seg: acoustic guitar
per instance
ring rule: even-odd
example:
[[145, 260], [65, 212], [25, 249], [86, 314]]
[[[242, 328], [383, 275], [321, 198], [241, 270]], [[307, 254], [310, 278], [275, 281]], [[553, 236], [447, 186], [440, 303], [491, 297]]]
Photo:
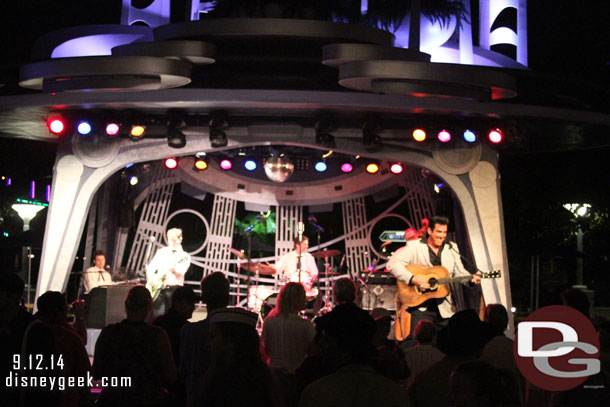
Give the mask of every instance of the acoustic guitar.
[[[411, 307], [416, 307], [430, 299], [440, 299], [445, 297], [450, 294], [450, 289], [449, 284], [456, 282], [470, 281], [474, 275], [451, 277], [447, 269], [441, 266], [428, 267], [419, 265], [409, 265], [405, 268], [414, 275], [420, 275], [425, 277], [431, 288], [422, 289], [419, 286], [409, 285], [402, 281], [397, 280], [397, 292], [396, 303], [399, 322], [396, 325], [396, 334], [397, 340], [404, 340], [408, 335], [410, 331], [410, 314], [405, 309]], [[496, 270], [491, 272], [481, 273], [481, 278], [501, 278], [501, 271]]]
[[150, 291], [153, 301], [156, 301], [158, 299], [161, 292], [166, 286], [166, 280], [169, 273], [169, 268], [174, 268], [181, 264], [186, 262], [189, 260], [188, 256], [184, 255], [177, 261], [175, 261], [172, 267], [167, 267], [164, 272], [160, 273], [158, 269], [151, 273], [147, 275], [147, 279], [146, 288]]

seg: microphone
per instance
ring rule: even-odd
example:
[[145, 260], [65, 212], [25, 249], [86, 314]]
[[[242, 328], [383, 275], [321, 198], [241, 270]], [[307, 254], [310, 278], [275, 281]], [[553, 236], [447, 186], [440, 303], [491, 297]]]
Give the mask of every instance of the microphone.
[[309, 224], [310, 222], [314, 228], [315, 229], [320, 232], [324, 232], [324, 228], [317, 224], [318, 221], [314, 214], [310, 214], [308, 217]]
[[156, 240], [154, 236], [150, 236], [149, 238], [150, 242], [155, 242], [155, 240]]
[[251, 225], [249, 226], [243, 230], [245, 233], [246, 231], [246, 233], [251, 231], [255, 226], [256, 225]]
[[314, 214], [310, 214], [308, 217], [309, 222], [314, 223], [318, 223], [318, 221]]
[[339, 265], [339, 266], [340, 271], [343, 266], [345, 261], [345, 259], [346, 255], [344, 254], [341, 261]]

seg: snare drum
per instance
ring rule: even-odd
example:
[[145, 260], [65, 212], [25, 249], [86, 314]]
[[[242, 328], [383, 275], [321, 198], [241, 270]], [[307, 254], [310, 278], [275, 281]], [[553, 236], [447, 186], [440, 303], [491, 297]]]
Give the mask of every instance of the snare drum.
[[257, 286], [250, 286], [248, 292], [248, 297], [247, 308], [257, 313], [261, 307], [261, 306], [266, 299], [271, 295], [277, 293], [277, 290], [274, 290], [272, 286], [264, 285], [259, 285]]

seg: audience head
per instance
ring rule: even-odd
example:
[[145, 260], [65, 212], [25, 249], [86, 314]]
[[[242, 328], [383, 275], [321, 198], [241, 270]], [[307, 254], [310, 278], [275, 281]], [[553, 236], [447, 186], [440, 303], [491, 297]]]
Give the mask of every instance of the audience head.
[[301, 283], [291, 282], [284, 285], [280, 290], [277, 303], [277, 314], [294, 314], [305, 309], [306, 303], [306, 295], [304, 287]]
[[414, 332], [414, 337], [417, 342], [422, 345], [429, 344], [433, 344], [436, 338], [437, 332], [438, 331], [436, 325], [432, 321], [426, 320], [422, 320], [417, 323]]
[[216, 310], [209, 314], [210, 328], [210, 338], [213, 356], [215, 363], [220, 364], [240, 363], [245, 362], [248, 364], [261, 362], [259, 337], [255, 327], [259, 318], [257, 314], [241, 308], [225, 308]]
[[370, 311], [370, 316], [374, 319], [376, 326], [376, 332], [372, 343], [376, 346], [384, 345], [387, 344], [388, 338], [393, 320], [392, 313], [386, 309], [382, 308], [375, 308]]
[[354, 361], [367, 361], [374, 353], [374, 348], [372, 342], [374, 336], [376, 332], [376, 326], [375, 322], [369, 313], [359, 308], [353, 304], [340, 304], [335, 307], [325, 318], [320, 321], [323, 335], [320, 345], [324, 356], [328, 362], [339, 366]]
[[37, 300], [37, 306], [40, 318], [44, 321], [57, 324], [61, 324], [65, 322], [67, 317], [67, 303], [64, 294], [56, 291], [48, 291], [41, 295]]
[[172, 294], [172, 302], [171, 306], [175, 311], [184, 316], [188, 319], [192, 317], [192, 314], [195, 309], [195, 304], [197, 301], [197, 296], [190, 287], [186, 286], [182, 286], [177, 288]]
[[507, 329], [509, 320], [508, 313], [505, 307], [501, 304], [488, 304], [485, 310], [484, 321], [490, 324], [496, 328], [499, 333], [503, 333]]
[[223, 272], [214, 272], [203, 278], [201, 282], [201, 301], [206, 304], [208, 312], [218, 308], [226, 307], [229, 303], [230, 284]]
[[456, 355], [467, 356], [476, 355], [490, 339], [497, 335], [496, 329], [488, 323], [481, 321], [475, 311], [471, 309], [467, 309], [455, 313], [449, 320], [447, 326], [440, 330], [437, 337], [437, 345], [441, 351], [447, 355]]
[[356, 285], [352, 279], [346, 277], [336, 280], [333, 286], [333, 292], [334, 302], [336, 305], [344, 303], [354, 303], [356, 299], [358, 290]]
[[588, 298], [585, 293], [581, 290], [576, 288], [569, 288], [562, 292], [561, 295], [562, 304], [575, 309], [583, 314], [588, 318], [590, 314], [590, 303]]
[[486, 362], [480, 361], [471, 361], [460, 364], [451, 374], [449, 381], [449, 387], [450, 397], [454, 402], [456, 407], [469, 407], [473, 406], [482, 407], [493, 407], [507, 405], [520, 405], [515, 383], [510, 375], [502, 371], [496, 369]]
[[148, 289], [142, 285], [137, 285], [130, 289], [125, 300], [125, 310], [126, 308], [127, 319], [137, 321], [145, 321], [152, 308], [152, 303], [153, 303], [151, 295]]

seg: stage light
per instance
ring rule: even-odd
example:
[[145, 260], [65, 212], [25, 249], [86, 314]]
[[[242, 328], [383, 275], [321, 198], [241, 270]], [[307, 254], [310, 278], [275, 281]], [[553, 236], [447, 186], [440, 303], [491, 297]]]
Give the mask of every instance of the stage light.
[[379, 170], [379, 165], [375, 163], [369, 163], [366, 167], [366, 171], [371, 174], [374, 174], [378, 172]]
[[336, 130], [336, 126], [331, 118], [321, 118], [315, 123], [314, 127], [316, 135], [316, 143], [324, 147], [329, 148], [335, 148], [335, 137], [330, 133]]
[[114, 136], [118, 134], [120, 129], [120, 126], [116, 123], [108, 123], [106, 127], [106, 134], [110, 136]]
[[471, 130], [468, 129], [464, 131], [463, 136], [464, 140], [469, 143], [473, 143], [477, 140], [477, 136], [475, 132]]
[[451, 134], [447, 131], [443, 129], [443, 130], [439, 132], [437, 136], [439, 141], [446, 143], [450, 141], [451, 139]]
[[435, 183], [433, 188], [436, 193], [439, 194], [441, 190], [445, 185], [444, 183]]
[[165, 160], [165, 164], [166, 168], [172, 170], [178, 167], [178, 163], [177, 159], [172, 157], [173, 158], [168, 158]]
[[245, 169], [249, 171], [253, 171], [257, 168], [257, 164], [254, 160], [248, 159], [250, 160], [246, 160], [244, 164]]
[[488, 137], [491, 143], [498, 144], [503, 141], [503, 135], [500, 129], [494, 129], [489, 132]]
[[227, 146], [228, 140], [226, 135], [225, 130], [229, 129], [230, 125], [228, 121], [228, 117], [226, 112], [222, 111], [216, 111], [210, 113], [209, 126], [209, 139], [212, 147], [215, 148]]
[[207, 169], [208, 165], [206, 161], [202, 159], [196, 159], [194, 163], [194, 168], [199, 171], [202, 171]]
[[92, 127], [91, 124], [85, 121], [81, 121], [77, 126], [77, 130], [79, 134], [83, 135], [87, 135], [88, 134], [92, 131]]
[[342, 172], [347, 173], [351, 172], [353, 169], [353, 165], [349, 163], [345, 163], [340, 166]]
[[328, 167], [326, 163], [322, 161], [318, 161], [314, 166], [315, 170], [318, 172], [324, 172], [326, 171]]
[[426, 133], [424, 130], [420, 129], [415, 129], [412, 134], [413, 137], [415, 141], [419, 142], [423, 142], [426, 138]]
[[65, 130], [66, 128], [65, 124], [63, 120], [58, 118], [52, 118], [48, 120], [47, 124], [49, 129], [53, 134], [58, 135], [62, 134]]
[[145, 127], [141, 125], [133, 125], [130, 134], [133, 138], [139, 138], [143, 136], [145, 132]]
[[403, 171], [403, 167], [401, 164], [397, 163], [393, 163], [390, 167], [390, 171], [394, 174], [401, 174]]
[[230, 160], [226, 159], [225, 159], [220, 162], [220, 167], [224, 170], [230, 170], [232, 167], [232, 163]]
[[134, 186], [138, 184], [139, 180], [137, 176], [131, 176], [129, 180], [130, 185]]

